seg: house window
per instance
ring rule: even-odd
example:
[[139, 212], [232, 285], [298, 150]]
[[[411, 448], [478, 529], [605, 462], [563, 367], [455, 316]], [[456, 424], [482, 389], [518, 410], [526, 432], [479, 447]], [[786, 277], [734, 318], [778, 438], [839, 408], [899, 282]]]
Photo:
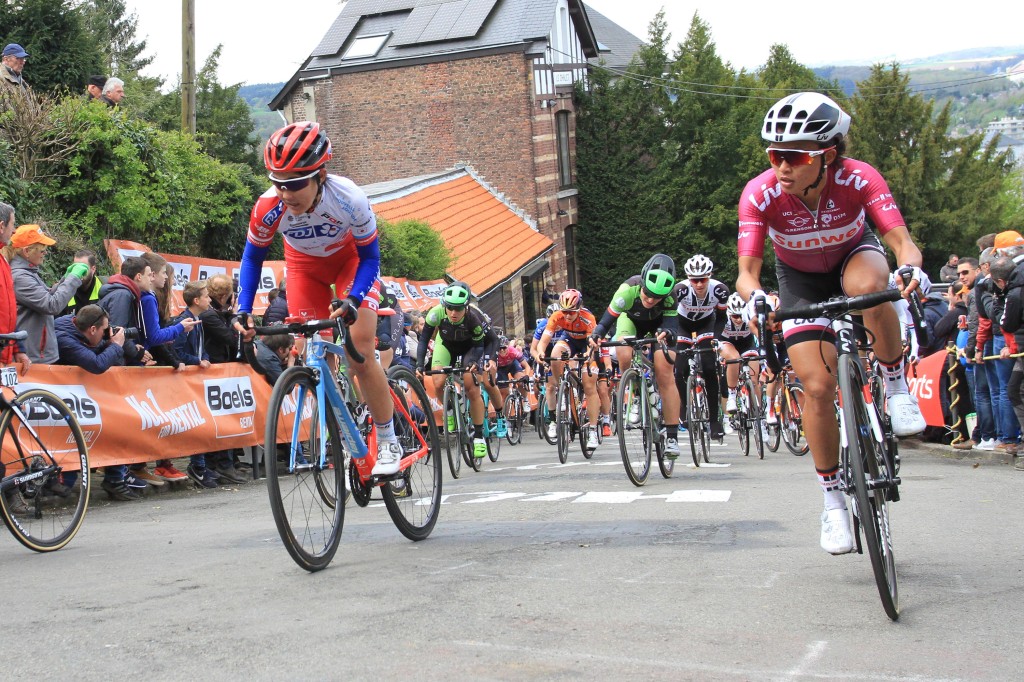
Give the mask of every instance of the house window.
[[572, 185], [572, 172], [570, 155], [569, 134], [569, 120], [570, 112], [566, 111], [561, 111], [556, 114], [556, 134], [558, 153], [559, 186], [564, 188]]
[[382, 34], [384, 35], [366, 36], [360, 36], [355, 38], [342, 57], [342, 59], [353, 59], [374, 57], [383, 46], [390, 34]]
[[566, 257], [566, 264], [567, 282], [568, 288], [578, 288], [577, 283], [576, 260], [574, 233], [574, 226], [569, 225], [564, 231], [564, 242]]

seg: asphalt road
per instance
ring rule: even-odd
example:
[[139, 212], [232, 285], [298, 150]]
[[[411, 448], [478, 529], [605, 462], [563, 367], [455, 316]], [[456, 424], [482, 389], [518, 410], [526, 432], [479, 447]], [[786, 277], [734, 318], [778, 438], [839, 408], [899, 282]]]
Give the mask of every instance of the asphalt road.
[[895, 624], [881, 610], [867, 555], [828, 556], [818, 546], [820, 495], [809, 458], [769, 453], [764, 461], [739, 456], [734, 438], [713, 450], [714, 467], [680, 467], [669, 481], [654, 471], [644, 489], [627, 482], [616, 448], [606, 443], [590, 463], [573, 451], [567, 466], [531, 434], [524, 445], [503, 448], [501, 461], [444, 481], [445, 503], [433, 535], [422, 543], [409, 543], [396, 530], [381, 503], [347, 509], [342, 546], [329, 569], [310, 575], [293, 564], [276, 534], [263, 481], [208, 492], [186, 489], [150, 494], [143, 502], [109, 503], [97, 495], [78, 536], [61, 552], [37, 556], [0, 533], [0, 573], [3, 577], [3, 678], [105, 680], [134, 676], [144, 679], [555, 680], [1018, 680], [1024, 670], [1022, 591], [1024, 474], [997, 460], [948, 459], [929, 449], [903, 449], [903, 500], [892, 508], [903, 612]]

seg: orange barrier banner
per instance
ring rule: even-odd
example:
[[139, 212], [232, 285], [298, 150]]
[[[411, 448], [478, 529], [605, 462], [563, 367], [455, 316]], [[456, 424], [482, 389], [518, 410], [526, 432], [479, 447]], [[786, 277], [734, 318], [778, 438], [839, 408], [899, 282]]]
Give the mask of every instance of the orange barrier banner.
[[76, 367], [34, 364], [13, 390], [18, 392], [41, 387], [58, 395], [76, 415], [89, 447], [91, 467], [133, 463], [263, 444], [265, 410], [272, 387], [243, 362], [211, 365], [205, 371], [193, 366], [176, 373], [172, 368], [115, 367], [100, 375], [94, 375]]
[[[181, 293], [189, 281], [208, 279], [216, 274], [226, 274], [234, 278], [238, 277], [241, 262], [194, 257], [176, 254], [158, 253], [175, 269], [172, 287], [173, 298], [172, 308], [175, 315], [185, 308]], [[405, 310], [413, 309], [424, 311], [440, 304], [440, 298], [446, 285], [443, 279], [419, 281], [382, 276], [383, 280]], [[265, 261], [262, 268], [259, 288], [253, 303], [253, 313], [261, 316], [269, 305], [268, 294], [285, 277], [286, 269], [284, 261]], [[104, 243], [111, 263], [118, 267], [126, 257], [140, 255], [151, 250], [148, 246], [132, 241], [107, 239]]]
[[916, 370], [916, 376], [911, 375], [907, 380], [910, 391], [917, 399], [926, 423], [930, 426], [945, 426], [940, 396], [941, 380], [948, 354], [944, 349], [926, 357], [919, 361]]

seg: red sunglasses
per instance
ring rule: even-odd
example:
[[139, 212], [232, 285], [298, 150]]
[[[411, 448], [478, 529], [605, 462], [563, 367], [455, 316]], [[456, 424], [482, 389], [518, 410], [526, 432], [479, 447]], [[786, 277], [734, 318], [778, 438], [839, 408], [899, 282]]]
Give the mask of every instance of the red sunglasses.
[[803, 150], [780, 149], [770, 147], [766, 149], [771, 165], [776, 166], [781, 166], [784, 161], [791, 166], [811, 165], [815, 158], [822, 155], [835, 148], [834, 146], [825, 149], [809, 151]]

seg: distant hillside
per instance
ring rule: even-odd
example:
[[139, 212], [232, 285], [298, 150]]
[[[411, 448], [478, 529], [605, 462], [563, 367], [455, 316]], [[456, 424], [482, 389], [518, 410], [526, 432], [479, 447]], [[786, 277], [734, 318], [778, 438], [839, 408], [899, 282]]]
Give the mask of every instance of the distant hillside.
[[239, 95], [248, 104], [252, 119], [256, 127], [254, 132], [262, 142], [266, 141], [272, 133], [283, 125], [283, 118], [276, 112], [270, 111], [268, 104], [278, 93], [285, 84], [281, 83], [265, 83], [246, 85], [240, 88]]

